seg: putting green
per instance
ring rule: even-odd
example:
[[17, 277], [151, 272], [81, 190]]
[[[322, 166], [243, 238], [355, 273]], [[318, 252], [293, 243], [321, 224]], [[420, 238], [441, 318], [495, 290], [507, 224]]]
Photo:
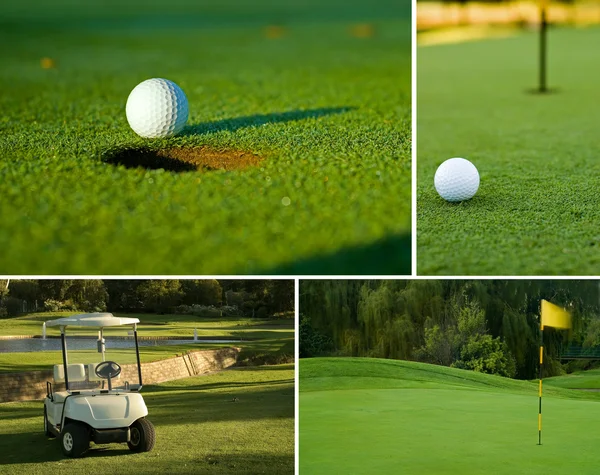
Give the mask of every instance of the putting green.
[[199, 473], [213, 475], [237, 473], [244, 474], [294, 474], [294, 372], [292, 364], [275, 366], [231, 370], [211, 375], [183, 379], [144, 388], [143, 395], [149, 410], [149, 418], [155, 425], [157, 437], [156, 446], [150, 453], [134, 454], [124, 444], [96, 445], [81, 459], [64, 458], [57, 440], [48, 439], [42, 432], [42, 401], [0, 404], [0, 472], [4, 474], [62, 474], [66, 473], [95, 474], [102, 472], [114, 474], [172, 474]]
[[[600, 28], [550, 30], [549, 32], [549, 86], [558, 90], [546, 95], [529, 93], [537, 84], [537, 36], [533, 33], [523, 33], [517, 37], [420, 48], [418, 54], [418, 123], [417, 216], [418, 273], [424, 275], [564, 275], [597, 274], [600, 240], [597, 224], [600, 218], [597, 196], [600, 180], [597, 139], [600, 109], [595, 101], [599, 68], [596, 46], [600, 40]], [[481, 179], [480, 189], [472, 200], [458, 204], [447, 203], [437, 195], [433, 182], [436, 169], [446, 159], [459, 156], [469, 159], [478, 167]]]
[[[51, 4], [38, 0], [25, 4], [1, 3], [0, 40], [11, 47], [1, 52], [0, 185], [2, 272], [20, 274], [235, 274], [254, 273], [401, 274], [410, 272], [411, 1], [375, 0], [371, 2], [333, 0], [289, 2], [218, 0], [203, 2], [176, 0], [84, 3], [62, 0]], [[167, 77], [181, 86], [191, 104], [188, 126], [179, 138], [153, 140], [138, 138], [125, 121], [125, 104], [132, 87], [150, 77]], [[240, 170], [166, 171], [136, 152], [123, 157], [123, 150], [183, 148], [251, 153], [263, 158], [259, 165]], [[147, 167], [130, 168], [142, 160]], [[116, 165], [118, 155], [127, 165]]]
[[[544, 399], [543, 446], [537, 446], [537, 396], [536, 384], [479, 374], [474, 377], [467, 371], [411, 363], [368, 359], [327, 359], [300, 361], [300, 473], [348, 473], [359, 474], [382, 473], [411, 473], [470, 474], [487, 473], [510, 474], [519, 473], [530, 474], [597, 473], [595, 426], [600, 413], [600, 405], [594, 395], [573, 394], [574, 399], [568, 398], [575, 391], [553, 390]], [[365, 385], [362, 379], [369, 371], [375, 375]], [[350, 380], [355, 380], [356, 390], [350, 386]]]

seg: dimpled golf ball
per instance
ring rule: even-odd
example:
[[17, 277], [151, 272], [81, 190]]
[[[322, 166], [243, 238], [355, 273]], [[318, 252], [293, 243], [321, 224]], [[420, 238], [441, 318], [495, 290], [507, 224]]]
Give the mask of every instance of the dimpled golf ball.
[[131, 92], [126, 103], [126, 114], [129, 125], [139, 135], [146, 138], [155, 138], [173, 136], [180, 132], [184, 127], [188, 118], [188, 101], [182, 89], [172, 81], [160, 78], [152, 78], [139, 83]]
[[463, 158], [452, 158], [443, 162], [437, 169], [434, 180], [435, 187], [439, 195], [448, 202], [458, 202], [470, 199], [475, 195], [478, 189], [480, 180], [479, 174], [477, 168], [469, 161]]

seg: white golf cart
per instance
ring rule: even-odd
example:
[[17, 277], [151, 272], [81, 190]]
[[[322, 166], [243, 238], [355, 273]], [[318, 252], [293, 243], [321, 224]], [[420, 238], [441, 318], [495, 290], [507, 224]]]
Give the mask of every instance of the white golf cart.
[[[113, 443], [126, 443], [133, 452], [149, 452], [155, 444], [155, 431], [153, 426], [146, 418], [148, 411], [140, 391], [142, 387], [142, 378], [137, 335], [138, 318], [118, 318], [109, 313], [92, 313], [73, 316], [46, 322], [46, 326], [59, 326], [61, 334], [63, 365], [54, 365], [54, 384], [65, 383], [66, 391], [54, 391], [51, 382], [47, 382], [47, 395], [44, 401], [44, 433], [50, 437], [60, 437], [63, 454], [73, 457], [80, 457], [89, 449], [90, 441], [100, 444]], [[137, 364], [137, 384], [132, 384], [127, 380], [120, 386], [121, 368], [115, 361], [107, 361], [105, 357], [105, 341], [103, 335], [104, 328], [124, 325], [133, 327]], [[69, 364], [68, 359], [65, 332], [69, 326], [98, 328], [97, 348], [101, 356], [101, 362], [88, 364]]]

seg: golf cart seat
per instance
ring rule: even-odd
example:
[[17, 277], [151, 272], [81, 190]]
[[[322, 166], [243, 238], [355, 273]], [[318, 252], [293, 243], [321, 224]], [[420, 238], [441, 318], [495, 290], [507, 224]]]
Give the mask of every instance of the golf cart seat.
[[[68, 378], [69, 382], [80, 382], [85, 381], [85, 369], [83, 364], [69, 364], [67, 367], [68, 374]], [[54, 365], [54, 379], [55, 383], [65, 383], [64, 365]]]
[[60, 392], [55, 392], [52, 394], [53, 402], [56, 403], [63, 403], [65, 399], [69, 394], [69, 392], [65, 391], [58, 391]]

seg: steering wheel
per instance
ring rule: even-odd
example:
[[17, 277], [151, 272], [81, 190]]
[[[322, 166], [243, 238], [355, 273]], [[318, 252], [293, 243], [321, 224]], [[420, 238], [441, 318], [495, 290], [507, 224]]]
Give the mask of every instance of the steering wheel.
[[98, 364], [95, 369], [95, 374], [99, 377], [105, 379], [111, 379], [117, 377], [121, 372], [121, 367], [116, 362], [112, 361], [105, 361]]

